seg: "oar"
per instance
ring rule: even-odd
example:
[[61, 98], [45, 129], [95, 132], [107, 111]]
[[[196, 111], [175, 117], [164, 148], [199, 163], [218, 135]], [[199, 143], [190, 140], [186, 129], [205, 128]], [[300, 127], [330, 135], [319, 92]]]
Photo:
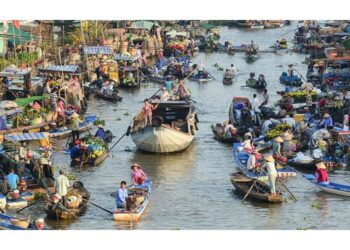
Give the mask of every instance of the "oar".
[[297, 201], [296, 197], [295, 197], [285, 184], [283, 182], [280, 178], [278, 178], [281, 184], [287, 191], [292, 197], [295, 201]]
[[121, 136], [114, 145], [110, 148], [109, 148], [107, 152], [109, 153], [126, 135], [128, 136], [130, 132], [131, 128], [131, 126], [129, 126], [126, 133]]
[[113, 214], [115, 213], [111, 211], [102, 207], [95, 203], [89, 200], [83, 199], [84, 200], [96, 207], [101, 209], [111, 214]]
[[18, 213], [19, 213], [24, 210], [30, 207], [36, 203], [34, 202], [26, 206], [25, 207], [20, 209], [15, 212]]
[[295, 70], [306, 83], [307, 81], [300, 72], [296, 69]]
[[214, 76], [211, 75], [208, 71], [204, 70], [207, 74], [211, 76], [214, 80], [216, 80]]
[[5, 213], [3, 209], [0, 207], [0, 211], [3, 213]]
[[[60, 205], [58, 206], [68, 212], [70, 214], [77, 219], [78, 219], [78, 217], [70, 211], [62, 204], [58, 201], [57, 200], [57, 204]], [[48, 198], [44, 196], [46, 200], [47, 199], [50, 203], [52, 201]]]
[[255, 185], [256, 181], [257, 180], [254, 180], [251, 186], [248, 191], [244, 197], [242, 201], [244, 201], [252, 190]]

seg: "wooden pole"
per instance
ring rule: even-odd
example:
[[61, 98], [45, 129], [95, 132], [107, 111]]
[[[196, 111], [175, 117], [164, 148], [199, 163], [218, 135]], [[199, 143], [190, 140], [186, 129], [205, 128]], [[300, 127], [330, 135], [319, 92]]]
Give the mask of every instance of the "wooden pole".
[[296, 202], [297, 200], [296, 198], [292, 193], [283, 182], [279, 177], [278, 179], [283, 187], [287, 190], [287, 191], [292, 197]]
[[247, 197], [255, 185], [256, 181], [257, 180], [254, 180], [251, 186], [248, 191], [244, 197], [242, 201], [244, 201]]

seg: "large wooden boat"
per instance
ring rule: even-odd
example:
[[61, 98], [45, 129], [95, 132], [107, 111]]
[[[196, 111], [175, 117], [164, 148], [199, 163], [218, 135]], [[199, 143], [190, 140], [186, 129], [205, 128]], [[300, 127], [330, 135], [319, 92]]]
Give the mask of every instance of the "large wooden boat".
[[152, 124], [145, 126], [142, 112], [138, 114], [132, 121], [130, 133], [132, 139], [138, 148], [147, 152], [162, 153], [177, 152], [185, 149], [190, 145], [194, 138], [196, 132], [198, 119], [196, 117], [195, 109], [193, 105], [186, 101], [170, 101], [160, 102], [158, 103], [153, 101], [150, 103], [154, 106], [158, 105], [156, 109], [153, 112]]
[[277, 191], [276, 190], [276, 194], [271, 194], [271, 191], [270, 186], [258, 180], [247, 177], [240, 173], [234, 173], [230, 178], [231, 182], [235, 188], [237, 192], [243, 195], [249, 194], [248, 195], [247, 197], [258, 201], [272, 203], [279, 203], [283, 202], [283, 197], [281, 192]]
[[113, 216], [115, 221], [138, 221], [143, 214], [147, 207], [149, 203], [151, 191], [151, 184], [150, 180], [146, 180], [144, 185], [133, 185], [129, 188], [128, 189], [129, 195], [131, 194], [135, 194], [137, 198], [135, 200], [140, 199], [141, 201], [133, 211], [125, 209], [119, 209], [115, 210]]

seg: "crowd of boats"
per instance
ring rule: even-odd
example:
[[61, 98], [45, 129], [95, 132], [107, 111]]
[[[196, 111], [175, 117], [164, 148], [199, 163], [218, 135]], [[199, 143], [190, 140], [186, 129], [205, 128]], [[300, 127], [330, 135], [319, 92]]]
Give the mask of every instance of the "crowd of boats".
[[[195, 103], [186, 84], [187, 80], [204, 83], [215, 79], [202, 63], [196, 64], [191, 61], [200, 51], [212, 52], [225, 51], [232, 55], [237, 52], [244, 52], [248, 62], [252, 63], [259, 58], [259, 46], [253, 41], [246, 45], [235, 46], [227, 42], [221, 46], [218, 41], [220, 36], [217, 27], [203, 25], [197, 22], [182, 24], [175, 23], [165, 32], [156, 21], [146, 28], [137, 22], [127, 22], [123, 30], [111, 31], [115, 36], [99, 45], [86, 45], [70, 48], [67, 57], [76, 64], [58, 64], [53, 62], [34, 67], [10, 65], [1, 72], [4, 100], [0, 104], [0, 209], [0, 228], [11, 229], [42, 229], [44, 223], [41, 218], [33, 222], [15, 215], [39, 201], [46, 203], [44, 210], [48, 218], [61, 219], [73, 219], [82, 214], [89, 204], [105, 211], [119, 221], [137, 221], [143, 214], [149, 202], [152, 183], [137, 162], [132, 166], [133, 184], [121, 183], [115, 194], [117, 210], [111, 211], [93, 202], [87, 187], [73, 176], [53, 164], [52, 152], [57, 151], [66, 153], [70, 157], [72, 169], [96, 167], [104, 161], [114, 147], [126, 136], [130, 136], [140, 150], [155, 153], [171, 153], [185, 150], [194, 140], [199, 122]], [[330, 47], [324, 48], [325, 58], [319, 58], [309, 55], [307, 76], [303, 77], [291, 63], [280, 76], [280, 83], [286, 87], [277, 93], [282, 97], [276, 104], [271, 103], [267, 89], [268, 82], [262, 72], [255, 80], [255, 73], [251, 72], [243, 87], [253, 88], [258, 92], [249, 97], [234, 96], [229, 102], [228, 121], [212, 125], [213, 135], [218, 141], [232, 145], [232, 157], [239, 171], [231, 176], [231, 181], [237, 191], [248, 197], [266, 202], [284, 202], [282, 187], [296, 199], [285, 183], [286, 179], [295, 177], [300, 171], [305, 173], [304, 177], [324, 191], [349, 196], [350, 186], [329, 182], [327, 173], [345, 168], [348, 153], [350, 97], [347, 90], [350, 56], [339, 48], [344, 45], [339, 42]], [[139, 113], [135, 115], [122, 137], [114, 142], [114, 135], [105, 127], [112, 126], [95, 115], [84, 115], [88, 108], [88, 100], [93, 96], [112, 102], [123, 101], [119, 88], [137, 89], [147, 82], [159, 83], [159, 90], [145, 100]], [[306, 37], [309, 31], [317, 36], [330, 26], [319, 27], [315, 22], [300, 22], [295, 40], [296, 45], [302, 43], [300, 28]], [[223, 84], [232, 86], [239, 71], [233, 64], [223, 72]], [[287, 41], [282, 38], [271, 46], [275, 52], [287, 49]], [[158, 43], [157, 50], [145, 46], [153, 39]], [[344, 22], [340, 24], [347, 36], [350, 27]], [[66, 145], [58, 145], [60, 138], [67, 138]], [[290, 22], [276, 22], [275, 27], [279, 27]], [[90, 131], [93, 127], [97, 127], [96, 134]], [[224, 70], [218, 65], [213, 65], [219, 70]], [[249, 28], [254, 26], [251, 20]], [[117, 39], [125, 39], [119, 43]]]

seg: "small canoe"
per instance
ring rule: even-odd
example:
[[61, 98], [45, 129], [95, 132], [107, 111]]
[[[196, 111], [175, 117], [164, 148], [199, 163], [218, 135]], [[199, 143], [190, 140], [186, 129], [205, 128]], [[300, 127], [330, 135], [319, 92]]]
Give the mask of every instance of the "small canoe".
[[[288, 165], [300, 171], [302, 171], [308, 173], [313, 173], [316, 171], [316, 167], [315, 160], [299, 161], [293, 158], [294, 159], [289, 159], [287, 162]], [[326, 167], [328, 172], [334, 172], [335, 170], [339, 170], [343, 168], [343, 164], [332, 161], [323, 161]]]
[[[240, 143], [234, 143], [233, 148], [233, 154], [235, 162], [237, 166], [246, 176], [254, 179], [258, 179], [260, 181], [267, 182], [268, 180], [268, 176], [266, 172], [264, 172], [248, 171], [246, 167], [248, 160], [249, 156], [243, 149], [242, 153], [239, 149], [241, 147]], [[295, 177], [297, 174], [296, 170], [291, 167], [285, 166], [287, 167], [280, 167], [276, 168], [278, 175], [278, 177], [282, 178]]]
[[350, 185], [339, 184], [337, 183], [329, 182], [329, 184], [319, 183], [315, 182], [315, 176], [311, 174], [304, 174], [303, 177], [308, 180], [315, 185], [322, 191], [328, 193], [344, 196], [346, 196], [350, 197]]
[[90, 157], [86, 160], [81, 162], [81, 161], [72, 160], [71, 162], [71, 166], [74, 167], [95, 167], [99, 165], [104, 161], [108, 154], [107, 149], [105, 152], [96, 158]]
[[119, 221], [138, 221], [143, 214], [149, 203], [150, 196], [151, 192], [151, 184], [150, 180], [146, 180], [144, 185], [134, 185], [132, 186], [128, 189], [130, 193], [135, 193], [139, 196], [143, 197], [143, 200], [141, 204], [139, 204], [135, 211], [132, 211], [124, 209], [118, 209], [113, 213], [114, 220]]
[[103, 94], [99, 91], [98, 90], [95, 94], [95, 96], [104, 100], [110, 101], [113, 102], [118, 102], [122, 101], [122, 97], [117, 94], [112, 94], [114, 95], [110, 96]]
[[213, 78], [209, 76], [204, 78], [205, 77], [194, 75], [196, 76], [192, 76], [187, 79], [191, 81], [196, 81], [200, 83], [203, 83], [208, 82], [213, 80]]
[[67, 220], [76, 218], [78, 216], [83, 213], [86, 209], [90, 198], [90, 194], [86, 188], [84, 186], [82, 182], [78, 181], [77, 181], [73, 183], [73, 188], [68, 191], [68, 196], [72, 194], [77, 195], [77, 194], [81, 196], [82, 200], [76, 208], [66, 208], [58, 204], [55, 204], [51, 202], [50, 203], [46, 205], [45, 210], [47, 217], [58, 220]]
[[[231, 182], [235, 188], [237, 192], [243, 195], [246, 195], [249, 192], [247, 197], [251, 199], [253, 199], [257, 201], [271, 203], [279, 203], [283, 202], [283, 197], [281, 192], [276, 190], [276, 194], [275, 195], [271, 194], [271, 191], [270, 186], [258, 180], [247, 177], [240, 173], [236, 173], [231, 176]], [[250, 192], [249, 191], [250, 189], [253, 184], [253, 187]]]
[[232, 85], [233, 83], [233, 77], [224, 77], [223, 80], [223, 84], [226, 85]]
[[35, 230], [35, 228], [33, 224], [26, 221], [19, 222], [19, 219], [9, 215], [0, 213], [0, 230]]
[[235, 142], [239, 142], [243, 139], [238, 135], [233, 136], [230, 138], [225, 138], [224, 133], [224, 128], [222, 124], [216, 124], [216, 126], [212, 125], [211, 128], [215, 139], [223, 143], [233, 145], [231, 144]]

